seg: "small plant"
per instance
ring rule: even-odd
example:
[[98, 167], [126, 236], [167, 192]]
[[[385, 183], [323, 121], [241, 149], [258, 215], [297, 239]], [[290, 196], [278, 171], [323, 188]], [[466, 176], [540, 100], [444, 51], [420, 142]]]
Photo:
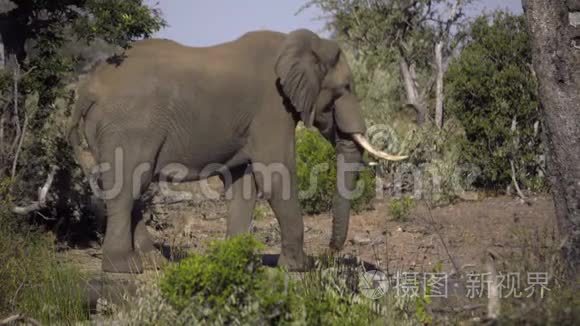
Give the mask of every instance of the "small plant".
[[[309, 214], [317, 214], [330, 211], [331, 210], [336, 188], [336, 153], [332, 146], [321, 136], [315, 132], [300, 128], [297, 132], [297, 143], [296, 147], [297, 155], [297, 172], [300, 194], [300, 202], [303, 212]], [[362, 194], [352, 201], [352, 209], [355, 211], [360, 211], [371, 208], [371, 200], [375, 197], [375, 176], [373, 171], [369, 170], [365, 170], [360, 173], [359, 182], [362, 182], [363, 188]]]
[[257, 203], [254, 209], [254, 211], [253, 216], [254, 220], [259, 221], [264, 220], [270, 215], [271, 211], [268, 205], [267, 204], [261, 203]]
[[298, 294], [305, 317], [302, 323], [306, 325], [370, 325], [380, 320], [380, 316], [373, 301], [361, 295], [357, 288], [360, 275], [360, 269], [338, 263], [331, 262], [331, 266], [321, 266], [314, 270], [305, 274], [301, 282], [297, 284]]
[[415, 202], [413, 198], [405, 196], [401, 198], [393, 198], [389, 203], [389, 212], [393, 219], [399, 221], [406, 221], [408, 218], [411, 211], [415, 206]]
[[528, 277], [532, 273], [543, 273], [547, 276], [545, 285], [547, 289], [542, 296], [539, 291], [527, 295], [523, 289], [519, 289], [521, 295], [508, 295], [502, 298], [502, 306], [499, 324], [514, 325], [576, 325], [580, 319], [580, 297], [577, 290], [579, 278], [570, 277], [567, 269], [568, 263], [561, 258], [561, 243], [554, 229], [544, 227], [533, 230], [516, 230], [513, 235], [517, 242], [517, 247], [526, 250], [515, 250], [509, 253], [497, 267], [501, 272], [517, 274], [521, 282], [529, 285]]

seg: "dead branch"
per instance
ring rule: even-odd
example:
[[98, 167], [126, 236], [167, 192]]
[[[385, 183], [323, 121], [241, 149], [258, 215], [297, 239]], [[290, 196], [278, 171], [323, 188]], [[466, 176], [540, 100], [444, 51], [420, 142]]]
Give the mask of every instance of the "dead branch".
[[459, 313], [471, 311], [479, 309], [485, 307], [485, 305], [481, 304], [473, 304], [471, 305], [467, 305], [460, 307], [437, 308], [432, 308], [432, 311], [438, 313]]
[[455, 273], [459, 273], [462, 271], [451, 254], [446, 242], [436, 226], [436, 223], [434, 218], [432, 214], [432, 207], [430, 203], [426, 200], [425, 199], [425, 204], [426, 204], [429, 217], [429, 221], [428, 222], [433, 230], [437, 235], [455, 271]]
[[41, 326], [40, 322], [32, 318], [26, 316], [22, 314], [17, 314], [12, 316], [11, 316], [4, 319], [0, 321], [0, 326], [6, 326], [16, 322], [24, 322], [31, 325], [36, 326]]
[[517, 181], [516, 175], [516, 171], [515, 166], [513, 159], [510, 159], [511, 173], [512, 182], [516, 191], [518, 195], [524, 202], [526, 201], [526, 197], [525, 196], [521, 190]]
[[5, 149], [5, 131], [6, 115], [4, 109], [0, 112], [0, 166], [3, 165], [4, 161]]
[[[525, 202], [526, 198], [521, 190], [517, 181], [516, 175], [516, 171], [514, 161], [512, 158], [510, 158], [511, 176], [514, 187], [519, 197]], [[512, 124], [510, 129], [511, 133], [515, 136], [513, 140], [514, 152], [519, 146], [519, 137], [517, 137], [517, 120], [515, 116], [512, 120]]]
[[443, 88], [444, 78], [443, 55], [443, 41], [438, 41], [435, 47], [435, 52], [436, 74], [436, 98], [435, 119], [436, 125], [440, 130], [443, 126], [444, 99]]
[[403, 78], [405, 91], [408, 104], [407, 105], [415, 109], [417, 116], [417, 124], [422, 125], [423, 124], [427, 114], [425, 105], [423, 102], [417, 89], [417, 81], [416, 72], [413, 64], [409, 64], [405, 58], [402, 58], [399, 63], [402, 77]]
[[46, 198], [54, 180], [55, 175], [58, 170], [57, 166], [53, 165], [50, 172], [47, 177], [45, 184], [38, 190], [38, 201], [32, 202], [29, 206], [21, 207], [17, 206], [12, 209], [12, 212], [19, 215], [26, 215], [32, 212], [37, 211], [46, 207]]
[[20, 135], [14, 156], [11, 172], [11, 179], [14, 179], [16, 175], [17, 167], [20, 153], [21, 153], [23, 143], [26, 133], [27, 126], [28, 122], [28, 117], [29, 116], [25, 115], [24, 121], [21, 134]]
[[486, 266], [487, 272], [491, 276], [488, 285], [488, 293], [487, 318], [490, 320], [496, 320], [500, 314], [500, 303], [499, 284], [496, 267], [495, 266], [496, 255], [490, 249], [487, 253]]
[[13, 107], [15, 126], [17, 135], [20, 135], [21, 131], [21, 128], [19, 120], [19, 103], [18, 99], [19, 91], [20, 69], [20, 66], [14, 54], [11, 58], [13, 68]]

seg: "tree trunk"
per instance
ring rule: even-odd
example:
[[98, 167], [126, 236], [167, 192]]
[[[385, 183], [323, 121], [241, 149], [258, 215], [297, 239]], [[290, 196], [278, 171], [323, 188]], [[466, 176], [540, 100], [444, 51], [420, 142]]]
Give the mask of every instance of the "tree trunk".
[[407, 100], [407, 104], [412, 106], [415, 110], [417, 114], [417, 122], [419, 126], [423, 125], [426, 119], [427, 109], [419, 94], [416, 83], [416, 78], [413, 66], [410, 66], [405, 58], [401, 58], [400, 65], [401, 74], [403, 79]]
[[580, 8], [578, 1], [524, 0], [523, 2], [532, 44], [533, 63], [539, 83], [539, 94], [542, 105], [548, 143], [548, 169], [556, 211], [558, 228], [564, 240], [562, 251], [565, 262], [569, 264], [570, 271], [577, 276], [580, 271], [580, 75], [580, 44], [577, 44], [580, 29], [575, 28], [574, 25], [580, 27]]
[[5, 68], [6, 64], [5, 55], [5, 49], [1, 34], [0, 35], [0, 70], [6, 69]]
[[435, 118], [435, 122], [438, 128], [443, 128], [444, 110], [444, 99], [443, 88], [444, 78], [443, 55], [443, 41], [439, 41], [436, 45], [435, 49], [436, 77], [436, 97]]
[[18, 7], [11, 1], [4, 1], [0, 0], [0, 33], [2, 40], [4, 54], [3, 52], [4, 60], [9, 60], [11, 56], [15, 56], [18, 60], [19, 64], [23, 62], [26, 56], [25, 44], [30, 32], [29, 21], [32, 14], [32, 1], [19, 1]]

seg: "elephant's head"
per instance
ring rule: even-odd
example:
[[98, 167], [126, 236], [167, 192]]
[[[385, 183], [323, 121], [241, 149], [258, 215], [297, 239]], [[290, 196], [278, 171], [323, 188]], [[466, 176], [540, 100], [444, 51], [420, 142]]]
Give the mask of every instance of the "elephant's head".
[[275, 67], [282, 91], [306, 127], [315, 127], [336, 147], [338, 168], [337, 179], [337, 191], [333, 205], [333, 227], [331, 249], [339, 250], [343, 247], [348, 231], [351, 198], [342, 189], [355, 190], [359, 173], [347, 167], [361, 163], [364, 150], [379, 158], [390, 160], [400, 160], [406, 157], [391, 155], [374, 149], [364, 136], [366, 128], [359, 102], [354, 93], [353, 76], [344, 54], [336, 42], [320, 38], [309, 30], [302, 29], [289, 33], [282, 46]]

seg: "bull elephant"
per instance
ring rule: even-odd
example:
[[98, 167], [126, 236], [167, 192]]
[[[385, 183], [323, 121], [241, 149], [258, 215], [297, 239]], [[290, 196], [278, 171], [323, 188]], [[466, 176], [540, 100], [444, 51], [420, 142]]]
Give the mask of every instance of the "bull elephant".
[[[300, 120], [307, 127], [315, 127], [336, 149], [340, 173], [336, 180], [349, 190], [355, 187], [358, 175], [356, 169], [343, 169], [347, 165], [361, 164], [364, 150], [384, 159], [399, 160], [405, 157], [386, 154], [375, 149], [364, 139], [365, 125], [360, 107], [353, 91], [353, 78], [344, 54], [336, 42], [320, 38], [311, 31], [302, 29], [287, 34], [269, 31], [250, 32], [234, 41], [215, 46], [200, 48], [187, 47], [168, 40], [145, 40], [137, 42], [124, 54], [122, 61], [101, 63], [81, 82], [68, 133], [77, 160], [87, 175], [97, 179], [103, 191], [118, 187], [117, 195], [106, 198], [107, 224], [103, 247], [102, 270], [112, 272], [141, 272], [143, 255], [154, 250], [153, 243], [143, 221], [132, 214], [136, 201], [151, 182], [173, 177], [165, 167], [178, 165], [187, 168], [187, 173], [181, 175], [180, 181], [194, 181], [211, 176], [228, 174], [230, 178], [222, 178], [226, 188], [232, 193], [227, 224], [227, 237], [248, 231], [257, 195], [261, 193], [271, 206], [281, 229], [281, 253], [278, 263], [293, 271], [309, 267], [308, 259], [303, 250], [303, 221], [298, 200], [295, 148], [295, 128]], [[331, 250], [340, 250], [346, 240], [350, 210], [350, 199], [338, 190], [334, 200]], [[268, 167], [274, 164], [285, 167], [288, 173], [274, 173], [269, 177], [255, 171], [256, 164]], [[110, 169], [94, 169], [103, 164], [108, 165]]]

